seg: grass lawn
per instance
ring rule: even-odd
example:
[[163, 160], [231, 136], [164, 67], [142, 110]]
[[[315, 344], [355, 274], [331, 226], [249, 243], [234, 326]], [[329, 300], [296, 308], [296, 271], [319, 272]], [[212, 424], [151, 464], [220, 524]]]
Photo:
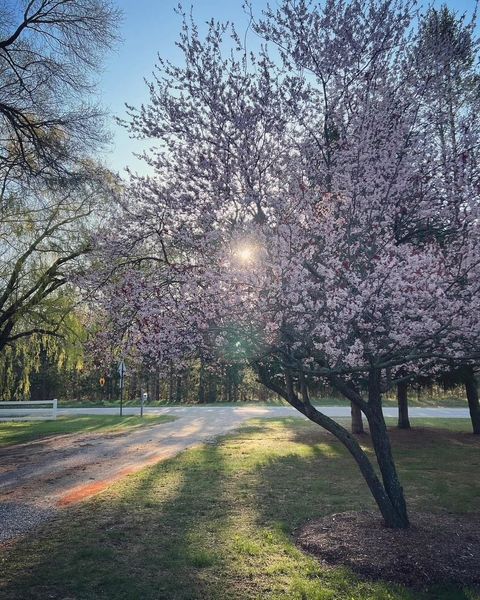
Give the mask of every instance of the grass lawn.
[[[187, 406], [210, 407], [235, 406], [289, 406], [287, 402], [279, 398], [266, 402], [224, 402], [206, 403], [202, 404], [196, 403], [173, 402], [163, 401], [156, 402], [154, 401], [150, 402], [145, 406], [152, 407], [166, 407]], [[65, 400], [59, 400], [59, 408], [92, 408], [94, 407], [119, 408], [119, 401], [87, 402], [77, 402]], [[123, 407], [140, 407], [139, 400], [132, 401], [123, 401]], [[328, 399], [329, 405], [343, 405], [342, 400]]]
[[89, 416], [59, 417], [55, 420], [0, 422], [0, 448], [11, 445], [22, 443], [49, 436], [55, 435], [77, 433], [96, 433], [113, 432], [173, 421], [175, 417], [167, 416], [154, 416], [146, 415], [142, 418], [138, 416], [99, 415], [101, 416]]
[[[468, 408], [467, 401], [465, 397], [460, 393], [440, 393], [430, 394], [426, 392], [419, 397], [415, 394], [410, 394], [409, 399], [409, 405], [412, 407], [420, 407], [424, 408], [429, 407]], [[247, 405], [260, 406], [288, 406], [288, 403], [279, 398], [264, 402], [239, 402], [235, 403], [219, 402], [208, 404], [197, 404], [171, 403], [163, 401], [157, 402], [150, 402], [147, 406], [156, 407], [187, 406], [211, 407], [214, 406], [243, 406]], [[119, 407], [119, 402], [74, 402], [66, 400], [59, 400], [59, 407], [64, 408], [70, 408]], [[344, 397], [323, 397], [314, 399], [314, 403], [320, 406], [349, 406], [349, 403]], [[393, 407], [397, 407], [397, 401], [394, 395], [383, 397], [382, 401], [384, 406]], [[139, 401], [129, 401], [124, 403], [124, 406], [139, 407]]]
[[[132, 475], [85, 503], [69, 509], [35, 535], [1, 552], [0, 599], [150, 600], [232, 600], [239, 599], [318, 600], [480, 600], [480, 590], [434, 588], [424, 593], [383, 582], [363, 581], [344, 568], [328, 569], [298, 550], [291, 539], [293, 530], [308, 519], [346, 510], [374, 508], [371, 499], [350, 457], [340, 444], [313, 424], [292, 418], [250, 422], [238, 432]], [[413, 432], [393, 431], [391, 436], [411, 509], [460, 512], [477, 511], [480, 494], [480, 441], [465, 431], [469, 425], [463, 421], [434, 422], [438, 428], [426, 427]]]

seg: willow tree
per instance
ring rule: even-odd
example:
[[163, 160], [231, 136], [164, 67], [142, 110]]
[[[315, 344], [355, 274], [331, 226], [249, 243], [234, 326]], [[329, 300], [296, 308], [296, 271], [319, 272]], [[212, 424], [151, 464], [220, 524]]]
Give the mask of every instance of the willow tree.
[[110, 175], [94, 163], [95, 153], [106, 140], [102, 112], [92, 100], [96, 74], [105, 53], [115, 41], [119, 14], [108, 0], [30, 0], [2, 3], [0, 24], [0, 353], [31, 336], [59, 336], [65, 334], [71, 302], [65, 307], [65, 299], [72, 295], [60, 292], [75, 271], [82, 268], [81, 258], [89, 249], [94, 214], [108, 193]]

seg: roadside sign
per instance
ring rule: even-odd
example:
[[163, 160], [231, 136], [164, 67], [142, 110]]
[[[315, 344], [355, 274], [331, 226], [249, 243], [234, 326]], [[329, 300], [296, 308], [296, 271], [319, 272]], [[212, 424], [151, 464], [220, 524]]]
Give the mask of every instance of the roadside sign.
[[125, 376], [126, 372], [126, 366], [124, 361], [122, 359], [119, 363], [118, 367], [118, 371], [121, 379]]
[[120, 360], [118, 367], [118, 371], [120, 378], [120, 416], [123, 416], [123, 397], [124, 379], [126, 372], [126, 368], [124, 360]]
[[104, 387], [105, 383], [105, 379], [104, 377], [100, 377], [99, 382], [100, 386], [103, 387]]

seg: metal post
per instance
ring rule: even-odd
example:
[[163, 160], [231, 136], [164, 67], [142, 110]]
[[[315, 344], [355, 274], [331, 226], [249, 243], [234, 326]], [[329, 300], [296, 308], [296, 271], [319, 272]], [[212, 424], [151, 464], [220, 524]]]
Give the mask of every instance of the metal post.
[[120, 378], [120, 416], [123, 416], [123, 397], [124, 379], [126, 372], [126, 368], [125, 363], [122, 359], [118, 366], [118, 370]]
[[123, 387], [124, 379], [123, 372], [120, 376], [120, 416], [123, 416]]

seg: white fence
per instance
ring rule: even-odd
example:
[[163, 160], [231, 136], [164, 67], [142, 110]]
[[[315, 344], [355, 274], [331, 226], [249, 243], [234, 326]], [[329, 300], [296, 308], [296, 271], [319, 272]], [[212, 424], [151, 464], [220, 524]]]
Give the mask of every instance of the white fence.
[[46, 401], [14, 401], [0, 402], [0, 421], [49, 419], [55, 420], [57, 417], [57, 399]]

